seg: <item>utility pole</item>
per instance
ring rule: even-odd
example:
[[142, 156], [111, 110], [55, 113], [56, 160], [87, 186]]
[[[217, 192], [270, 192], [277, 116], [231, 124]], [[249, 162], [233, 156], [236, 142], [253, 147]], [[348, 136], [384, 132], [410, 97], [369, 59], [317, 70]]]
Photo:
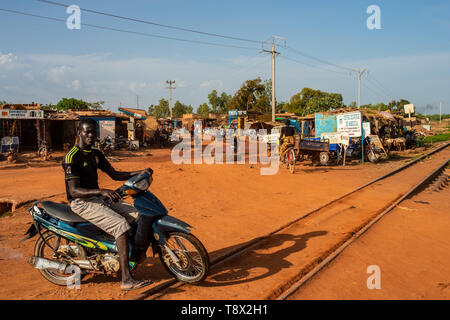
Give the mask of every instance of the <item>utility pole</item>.
[[440, 102], [440, 119], [439, 117], [440, 121], [439, 121], [441, 125], [442, 110], [442, 102]]
[[351, 73], [355, 73], [357, 75], [358, 83], [358, 110], [360, 107], [361, 90], [360, 88], [361, 80], [361, 76], [366, 72], [368, 72], [368, 70], [363, 68], [357, 68], [359, 69], [355, 69], [351, 70]]
[[[266, 52], [271, 54], [272, 56], [272, 122], [275, 122], [276, 99], [275, 90], [276, 86], [275, 85], [275, 56], [281, 53], [275, 51], [275, 47], [280, 41], [284, 42], [284, 47], [286, 46], [286, 42], [284, 38], [277, 36], [272, 36], [271, 38], [263, 42], [262, 47], [263, 45], [263, 48], [261, 52]], [[271, 49], [270, 51], [266, 50], [264, 50], [264, 43], [268, 43], [266, 42], [271, 42]]]
[[137, 94], [137, 109], [139, 109], [139, 97]]
[[174, 81], [170, 80], [166, 81], [166, 83], [169, 84], [169, 87], [166, 88], [168, 88], [170, 93], [169, 100], [170, 119], [172, 119], [172, 89], [175, 89], [175, 87], [171, 86], [175, 83], [175, 79]]

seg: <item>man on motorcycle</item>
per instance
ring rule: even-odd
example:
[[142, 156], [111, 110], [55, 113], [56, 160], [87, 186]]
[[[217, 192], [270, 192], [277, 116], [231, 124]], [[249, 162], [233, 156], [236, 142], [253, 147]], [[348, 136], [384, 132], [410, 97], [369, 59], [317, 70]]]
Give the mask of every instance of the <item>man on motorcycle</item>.
[[130, 290], [143, 287], [152, 283], [151, 281], [138, 281], [133, 279], [129, 267], [129, 239], [130, 223], [139, 219], [130, 260], [140, 263], [145, 257], [145, 253], [148, 246], [148, 236], [146, 232], [148, 228], [148, 222], [145, 217], [139, 217], [136, 209], [131, 205], [121, 200], [121, 196], [113, 190], [99, 188], [98, 181], [97, 168], [108, 174], [113, 180], [124, 181], [129, 179], [133, 176], [142, 172], [152, 173], [151, 168], [143, 171], [121, 172], [115, 170], [100, 151], [93, 147], [97, 139], [97, 123], [92, 119], [82, 119], [79, 123], [77, 132], [78, 136], [78, 142], [65, 156], [62, 163], [65, 173], [66, 192], [72, 211], [114, 237], [119, 255], [122, 275], [121, 290]]

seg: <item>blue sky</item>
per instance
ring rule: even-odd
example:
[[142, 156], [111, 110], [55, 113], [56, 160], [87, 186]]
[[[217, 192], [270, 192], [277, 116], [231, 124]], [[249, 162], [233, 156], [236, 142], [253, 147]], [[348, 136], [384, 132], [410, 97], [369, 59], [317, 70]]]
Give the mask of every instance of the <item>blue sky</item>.
[[[280, 54], [276, 61], [277, 101], [285, 101], [304, 87], [342, 93], [346, 104], [357, 100], [357, 81], [345, 68], [368, 68], [369, 74], [362, 79], [361, 104], [387, 102], [392, 99], [408, 98], [422, 113], [427, 104], [435, 107], [430, 112], [437, 113], [440, 100], [444, 102], [444, 112], [450, 113], [450, 1], [425, 1], [276, 1], [186, 1], [54, 0], [61, 3], [157, 23], [252, 40], [263, 41], [274, 35], [285, 37], [288, 48], [278, 47]], [[268, 54], [260, 53], [261, 44], [207, 36], [113, 18], [81, 11], [81, 30], [68, 30], [64, 22], [57, 22], [0, 11], [0, 99], [18, 103], [32, 102], [55, 103], [62, 97], [74, 97], [89, 101], [105, 100], [106, 107], [116, 111], [119, 104], [135, 108], [139, 96], [139, 107], [144, 108], [169, 95], [165, 80], [176, 80], [174, 99], [196, 107], [207, 100], [208, 93], [214, 89], [233, 94], [245, 80], [257, 77], [268, 80], [271, 76], [271, 60]], [[47, 16], [65, 20], [69, 16], [64, 8], [33, 0], [1, 0], [0, 8]], [[156, 35], [247, 47], [252, 49], [219, 47], [90, 28], [82, 24], [90, 24]], [[366, 25], [367, 7], [375, 4], [381, 8], [381, 30], [369, 30]], [[300, 55], [298, 51], [333, 64], [329, 65]]]

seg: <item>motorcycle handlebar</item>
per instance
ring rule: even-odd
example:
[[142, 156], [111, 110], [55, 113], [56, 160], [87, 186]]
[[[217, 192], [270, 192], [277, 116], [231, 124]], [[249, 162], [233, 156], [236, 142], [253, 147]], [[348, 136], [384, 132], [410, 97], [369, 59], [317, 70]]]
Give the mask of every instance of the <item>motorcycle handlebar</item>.
[[[124, 185], [121, 185], [121, 186], [113, 191], [117, 192], [121, 197], [122, 198], [126, 196], [126, 194], [124, 192]], [[139, 173], [136, 175], [132, 177], [135, 177], [141, 175], [148, 175], [148, 179], [150, 179], [153, 173], [153, 171], [152, 169], [148, 169], [151, 170], [151, 174], [149, 175], [146, 173]], [[107, 197], [104, 197], [103, 201], [109, 205], [112, 201]]]

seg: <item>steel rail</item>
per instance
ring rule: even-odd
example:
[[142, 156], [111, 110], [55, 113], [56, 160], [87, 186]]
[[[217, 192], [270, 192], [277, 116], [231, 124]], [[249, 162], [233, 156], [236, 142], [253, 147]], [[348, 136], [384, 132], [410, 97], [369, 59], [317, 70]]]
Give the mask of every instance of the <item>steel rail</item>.
[[363, 234], [368, 230], [377, 222], [388, 213], [391, 211], [403, 201], [417, 192], [424, 186], [437, 177], [445, 168], [450, 163], [450, 159], [448, 159], [430, 174], [412, 188], [405, 194], [397, 200], [390, 206], [366, 224], [356, 233], [353, 236], [331, 253], [324, 257], [320, 257], [320, 259], [326, 258], [325, 259], [304, 276], [287, 289], [276, 298], [276, 300], [284, 300], [298, 290], [309, 280], [313, 277], [332, 261]]

